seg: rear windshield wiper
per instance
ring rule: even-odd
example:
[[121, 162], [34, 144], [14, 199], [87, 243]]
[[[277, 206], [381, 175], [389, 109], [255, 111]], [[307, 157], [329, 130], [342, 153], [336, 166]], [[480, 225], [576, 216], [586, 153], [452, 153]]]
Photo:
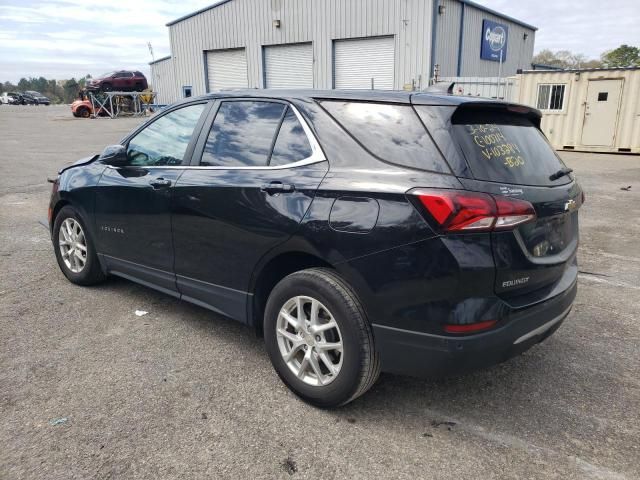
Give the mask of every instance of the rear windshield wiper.
[[565, 167], [550, 175], [549, 179], [552, 181], [556, 180], [573, 172], [573, 169], [566, 167]]

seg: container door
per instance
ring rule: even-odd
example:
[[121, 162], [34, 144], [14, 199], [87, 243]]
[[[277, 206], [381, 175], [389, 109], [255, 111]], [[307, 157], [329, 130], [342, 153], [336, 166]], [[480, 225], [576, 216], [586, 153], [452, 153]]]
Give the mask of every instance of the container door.
[[593, 80], [589, 81], [588, 85], [582, 136], [582, 144], [590, 146], [613, 146], [617, 122], [623, 79], [616, 80]]

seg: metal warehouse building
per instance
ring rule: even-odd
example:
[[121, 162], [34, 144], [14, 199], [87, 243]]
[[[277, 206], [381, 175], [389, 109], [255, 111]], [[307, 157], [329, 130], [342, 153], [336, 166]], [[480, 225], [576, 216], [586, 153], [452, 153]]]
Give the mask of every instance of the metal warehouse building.
[[151, 63], [151, 81], [161, 103], [169, 103], [185, 96], [198, 95], [218, 89], [239, 88], [334, 88], [423, 89], [436, 77], [466, 76], [491, 77], [512, 75], [531, 64], [536, 28], [467, 0], [226, 0], [168, 23], [171, 55]]

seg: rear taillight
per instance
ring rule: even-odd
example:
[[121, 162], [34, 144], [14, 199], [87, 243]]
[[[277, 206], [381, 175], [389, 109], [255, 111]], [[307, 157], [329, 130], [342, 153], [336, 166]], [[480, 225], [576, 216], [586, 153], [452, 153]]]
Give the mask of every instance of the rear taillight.
[[436, 224], [438, 228], [444, 232], [482, 231], [507, 230], [535, 219], [536, 213], [531, 203], [513, 198], [476, 192], [449, 190], [415, 189], [407, 193], [419, 201]]

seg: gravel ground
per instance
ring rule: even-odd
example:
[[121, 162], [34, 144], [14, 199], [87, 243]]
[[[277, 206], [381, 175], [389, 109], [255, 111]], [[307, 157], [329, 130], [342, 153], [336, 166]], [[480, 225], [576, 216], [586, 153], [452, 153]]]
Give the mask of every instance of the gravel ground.
[[[203, 478], [559, 478], [563, 479], [640, 478], [640, 241], [640, 157], [563, 152], [562, 157], [576, 171], [588, 197], [581, 214], [580, 288], [573, 312], [555, 335], [520, 357], [486, 371], [448, 380], [430, 381], [384, 375], [368, 394], [346, 407], [332, 411], [317, 410], [301, 402], [282, 385], [271, 368], [261, 340], [246, 327], [124, 280], [113, 279], [96, 288], [81, 288], [66, 281], [56, 264], [47, 232], [37, 221], [46, 217], [50, 186], [44, 179], [70, 161], [101, 150], [138, 124], [142, 119], [73, 119], [68, 107], [12, 107], [0, 105], [0, 453], [0, 479]], [[143, 317], [134, 315], [136, 308], [150, 312]]]

